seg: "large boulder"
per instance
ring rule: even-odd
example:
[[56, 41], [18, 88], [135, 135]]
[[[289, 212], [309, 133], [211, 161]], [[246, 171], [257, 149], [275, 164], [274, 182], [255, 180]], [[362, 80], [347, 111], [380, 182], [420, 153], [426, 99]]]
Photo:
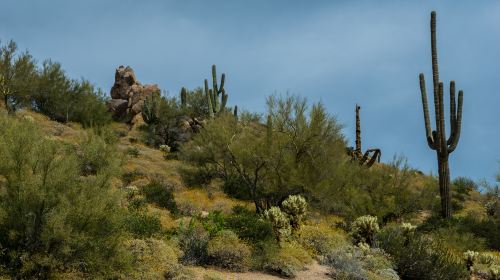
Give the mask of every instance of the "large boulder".
[[112, 99], [107, 104], [108, 110], [112, 112], [114, 120], [130, 123], [132, 120], [137, 119], [136, 116], [141, 113], [144, 100], [149, 96], [153, 94], [160, 94], [161, 90], [157, 85], [142, 85], [137, 79], [133, 69], [129, 66], [125, 67], [120, 65], [115, 72], [115, 82], [111, 89], [110, 94]]

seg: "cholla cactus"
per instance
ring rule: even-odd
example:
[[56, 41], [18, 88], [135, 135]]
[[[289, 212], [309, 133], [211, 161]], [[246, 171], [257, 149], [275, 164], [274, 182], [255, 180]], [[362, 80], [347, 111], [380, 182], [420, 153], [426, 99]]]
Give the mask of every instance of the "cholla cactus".
[[356, 245], [365, 253], [371, 252], [370, 251], [370, 245], [367, 245], [369, 244], [362, 242], [360, 242]]
[[366, 243], [371, 246], [373, 245], [374, 236], [379, 230], [379, 226], [377, 221], [377, 217], [367, 215], [359, 217], [352, 223], [351, 228], [351, 234], [357, 243], [362, 242]]
[[485, 209], [488, 216], [494, 216], [496, 211], [497, 206], [497, 202], [492, 200], [493, 201], [488, 201], [485, 205]]
[[490, 274], [490, 278], [488, 279], [496, 280], [500, 280], [500, 267], [496, 265], [492, 265], [489, 270]]
[[467, 269], [470, 270], [474, 264], [479, 254], [479, 253], [474, 251], [468, 250], [463, 254], [463, 258], [466, 264]]
[[167, 145], [160, 145], [159, 148], [161, 152], [162, 150], [164, 157], [167, 157], [168, 153], [171, 151], [171, 147]]
[[402, 223], [401, 226], [401, 228], [405, 234], [407, 234], [414, 231], [416, 228], [416, 226], [415, 226], [410, 223]]
[[289, 215], [290, 223], [294, 231], [299, 230], [303, 219], [306, 213], [307, 207], [307, 203], [304, 197], [297, 195], [291, 195], [282, 203], [282, 207], [284, 212]]
[[273, 228], [273, 231], [278, 241], [282, 241], [289, 237], [291, 233], [290, 228], [290, 221], [285, 213], [283, 213], [279, 207], [274, 206], [264, 212], [264, 217], [269, 220]]

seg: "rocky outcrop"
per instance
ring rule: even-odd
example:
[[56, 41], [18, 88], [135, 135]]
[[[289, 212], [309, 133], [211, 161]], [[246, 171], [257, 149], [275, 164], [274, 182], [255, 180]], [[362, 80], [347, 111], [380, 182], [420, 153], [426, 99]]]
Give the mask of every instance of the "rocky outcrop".
[[115, 81], [110, 93], [112, 99], [107, 102], [108, 110], [112, 112], [114, 120], [129, 123], [133, 120], [136, 122], [142, 122], [137, 118], [142, 118], [141, 112], [144, 101], [147, 97], [153, 94], [160, 94], [160, 89], [156, 84], [152, 85], [142, 85], [137, 79], [133, 70], [130, 66], [125, 67], [120, 65], [116, 70], [115, 75]]

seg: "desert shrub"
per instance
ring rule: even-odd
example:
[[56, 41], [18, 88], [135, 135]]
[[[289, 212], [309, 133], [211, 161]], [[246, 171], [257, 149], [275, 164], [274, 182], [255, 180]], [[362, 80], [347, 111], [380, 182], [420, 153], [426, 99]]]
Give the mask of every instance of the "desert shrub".
[[260, 266], [265, 270], [276, 273], [278, 273], [283, 276], [292, 278], [296, 276], [297, 272], [305, 269], [308, 264], [312, 262], [312, 258], [306, 250], [299, 245], [301, 244], [294, 242], [284, 242], [279, 244], [274, 241], [269, 241], [262, 244], [260, 255], [261, 262]]
[[156, 235], [160, 233], [162, 229], [160, 219], [156, 216], [138, 210], [136, 211], [131, 211], [127, 216], [125, 220], [126, 225], [126, 229], [136, 237], [140, 238], [141, 237], [150, 237]]
[[207, 251], [211, 263], [220, 267], [239, 271], [243, 270], [247, 267], [250, 254], [250, 247], [240, 240], [234, 232], [227, 230], [219, 231], [214, 238], [208, 242]]
[[273, 232], [272, 227], [268, 220], [262, 219], [260, 215], [241, 206], [234, 206], [233, 209], [233, 213], [226, 218], [226, 227], [236, 233], [241, 239], [250, 241], [253, 243], [259, 241], [263, 241], [273, 237]]
[[206, 218], [201, 219], [202, 224], [205, 229], [209, 233], [210, 237], [214, 237], [215, 236], [221, 231], [225, 229], [226, 223], [225, 218], [221, 211], [211, 211]]
[[293, 230], [295, 231], [299, 230], [302, 224], [305, 215], [307, 210], [307, 203], [304, 197], [297, 195], [292, 195], [282, 202], [282, 207], [283, 211], [287, 214], [290, 221], [290, 224]]
[[289, 217], [284, 213], [283, 213], [279, 207], [274, 206], [264, 212], [264, 217], [269, 221], [272, 226], [274, 234], [278, 242], [283, 241], [290, 237], [291, 233]]
[[[450, 219], [443, 220], [438, 217], [429, 218], [426, 222], [419, 227], [423, 232], [429, 233], [442, 231], [445, 237], [447, 230], [457, 236], [455, 244], [463, 251], [470, 250], [474, 250], [481, 251], [485, 246], [495, 250], [500, 250], [500, 222], [498, 218], [477, 219], [477, 217], [469, 216], [464, 217], [454, 217]], [[460, 244], [468, 245], [466, 246], [460, 246]], [[454, 241], [451, 237], [449, 241]]]
[[297, 239], [302, 246], [314, 254], [317, 255], [325, 256], [337, 248], [346, 244], [347, 242], [347, 237], [341, 232], [330, 227], [325, 225], [320, 224], [318, 225], [307, 225], [303, 226]]
[[126, 242], [125, 247], [132, 255], [133, 270], [127, 274], [126, 278], [131, 279], [164, 279], [166, 275], [175, 275], [179, 266], [178, 261], [178, 254], [177, 249], [169, 245], [163, 240], [149, 238], [147, 239], [133, 239]]
[[138, 149], [135, 147], [131, 147], [127, 149], [126, 153], [132, 157], [137, 158], [139, 155], [140, 154]]
[[77, 151], [80, 166], [81, 174], [85, 176], [99, 174], [102, 170], [107, 171], [112, 166], [118, 166], [120, 161], [116, 148], [111, 142], [106, 141], [107, 139], [98, 135], [97, 133], [89, 129], [86, 134], [78, 144]]
[[439, 228], [429, 233], [434, 239], [444, 244], [451, 250], [457, 253], [468, 251], [482, 251], [486, 249], [486, 241], [485, 239], [475, 235], [471, 232], [467, 231], [462, 228], [458, 226], [448, 226], [450, 227]]
[[178, 213], [178, 210], [176, 202], [174, 199], [173, 191], [174, 193], [173, 187], [161, 182], [157, 180], [153, 180], [146, 185], [142, 187], [142, 192], [145, 197], [148, 201], [148, 202], [153, 203], [161, 207], [168, 209], [174, 215]]
[[144, 174], [143, 174], [137, 170], [135, 170], [128, 172], [124, 172], [121, 177], [123, 182], [124, 186], [128, 186], [129, 184], [142, 176], [144, 176]]
[[20, 122], [11, 117], [0, 118], [0, 175], [7, 180], [1, 182], [2, 190], [0, 197], [0, 243], [3, 247], [0, 262], [12, 276], [26, 279], [31, 278], [47, 279], [56, 272], [64, 270], [81, 272], [92, 278], [111, 278], [120, 271], [125, 271], [129, 268], [126, 254], [120, 246], [126, 234], [123, 228], [124, 209], [120, 207], [120, 194], [110, 188], [110, 179], [117, 167], [114, 162], [101, 166], [95, 176], [80, 177], [80, 162], [75, 152], [56, 141], [47, 139], [34, 125], [27, 121]]
[[468, 279], [468, 273], [465, 265], [461, 259], [461, 256], [456, 255], [442, 244], [428, 236], [417, 233], [406, 235], [400, 226], [387, 226], [378, 233], [376, 237], [376, 244], [387, 253], [391, 255], [396, 265], [398, 274], [405, 279]]
[[394, 266], [390, 260], [389, 256], [379, 249], [371, 249], [370, 247], [362, 248], [347, 244], [337, 248], [329, 253], [325, 258], [324, 263], [331, 267], [334, 279], [392, 279], [396, 280], [400, 278], [394, 270]]
[[192, 218], [189, 223], [185, 225], [181, 223], [178, 230], [178, 234], [179, 246], [183, 253], [181, 260], [184, 264], [196, 265], [203, 264], [207, 262], [207, 249], [209, 238], [209, 234], [199, 222]]
[[354, 239], [356, 244], [362, 242], [372, 246], [374, 239], [375, 235], [379, 230], [379, 226], [377, 221], [377, 217], [370, 216], [362, 216], [358, 218], [352, 223], [351, 228], [351, 233]]

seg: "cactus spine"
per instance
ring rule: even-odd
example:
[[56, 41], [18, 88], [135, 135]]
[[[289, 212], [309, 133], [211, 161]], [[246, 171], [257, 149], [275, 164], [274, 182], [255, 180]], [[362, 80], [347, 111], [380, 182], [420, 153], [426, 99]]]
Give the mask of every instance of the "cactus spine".
[[436, 13], [434, 10], [431, 14], [431, 47], [432, 55], [433, 87], [436, 124], [436, 130], [432, 130], [430, 123], [424, 75], [422, 72], [419, 76], [421, 95], [422, 99], [424, 118], [427, 142], [430, 149], [435, 150], [437, 155], [438, 165], [439, 183], [441, 202], [441, 213], [442, 217], [447, 218], [451, 217], [450, 171], [448, 162], [449, 154], [454, 151], [458, 143], [460, 135], [462, 115], [463, 91], [460, 90], [458, 96], [458, 108], [456, 108], [455, 91], [455, 81], [450, 81], [450, 113], [451, 135], [447, 140], [446, 137], [443, 95], [443, 84], [439, 79], [436, 39]]
[[210, 117], [225, 111], [225, 107], [227, 102], [228, 96], [225, 91], [224, 86], [225, 80], [225, 76], [224, 72], [221, 76], [221, 81], [219, 87], [217, 80], [216, 65], [212, 65], [212, 89], [209, 88], [207, 79], [205, 79], [205, 92], [209, 109], [209, 113]]

